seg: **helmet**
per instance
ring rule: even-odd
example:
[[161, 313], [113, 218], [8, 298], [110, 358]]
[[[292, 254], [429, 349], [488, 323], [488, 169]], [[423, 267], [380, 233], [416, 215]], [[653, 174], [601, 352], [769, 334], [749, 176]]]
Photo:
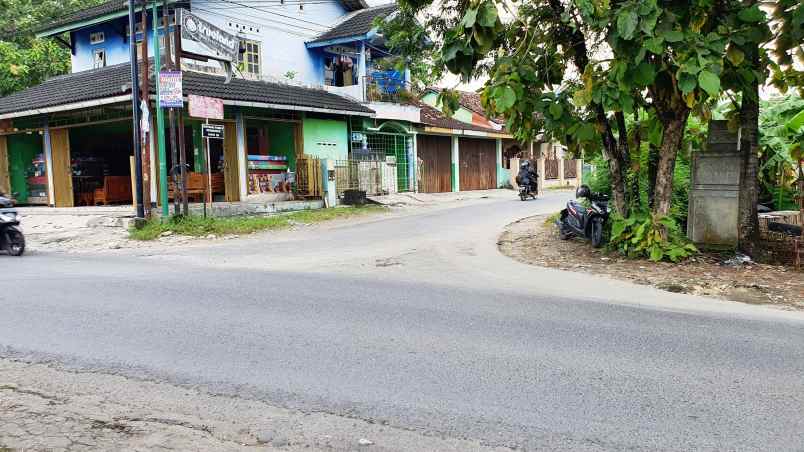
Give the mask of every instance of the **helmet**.
[[591, 195], [591, 189], [586, 185], [581, 185], [576, 191], [576, 198], [589, 198]]
[[530, 167], [530, 161], [528, 160], [522, 160], [520, 163], [520, 168], [525, 169]]

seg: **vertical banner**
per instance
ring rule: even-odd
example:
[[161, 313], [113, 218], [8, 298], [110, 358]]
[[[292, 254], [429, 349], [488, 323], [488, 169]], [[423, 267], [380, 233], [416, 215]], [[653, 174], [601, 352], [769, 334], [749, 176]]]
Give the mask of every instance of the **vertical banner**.
[[159, 74], [159, 99], [161, 108], [183, 108], [182, 75], [182, 71], [161, 71]]

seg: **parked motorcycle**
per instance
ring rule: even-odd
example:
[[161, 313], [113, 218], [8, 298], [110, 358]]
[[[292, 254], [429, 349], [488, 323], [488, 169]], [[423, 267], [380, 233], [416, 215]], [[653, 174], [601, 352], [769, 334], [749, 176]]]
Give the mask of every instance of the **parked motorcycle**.
[[25, 241], [20, 224], [17, 210], [15, 209], [13, 200], [0, 193], [0, 249], [4, 250], [13, 256], [20, 256], [24, 253], [25, 247]]
[[576, 198], [586, 198], [589, 202], [589, 207], [585, 206], [576, 200], [569, 201], [566, 208], [561, 211], [560, 216], [556, 223], [559, 229], [559, 235], [562, 240], [567, 240], [576, 236], [585, 238], [591, 241], [593, 247], [598, 248], [603, 245], [603, 232], [604, 226], [609, 217], [608, 204], [608, 196], [592, 192], [588, 186], [582, 185], [576, 191]]
[[536, 200], [536, 196], [538, 193], [538, 176], [531, 161], [527, 160], [523, 160], [520, 164], [519, 171], [516, 178], [516, 181], [519, 187], [519, 196], [522, 201], [526, 201], [530, 197]]

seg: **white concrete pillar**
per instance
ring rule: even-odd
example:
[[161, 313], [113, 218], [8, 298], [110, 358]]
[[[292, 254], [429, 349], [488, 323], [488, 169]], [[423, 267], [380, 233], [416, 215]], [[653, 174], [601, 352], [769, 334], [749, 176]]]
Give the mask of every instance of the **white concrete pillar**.
[[562, 158], [558, 158], [558, 173], [559, 185], [563, 186], [565, 185], [564, 168], [564, 167], [566, 160]]
[[496, 182], [497, 188], [504, 187], [505, 183], [503, 175], [502, 158], [502, 139], [497, 137], [496, 142]]
[[46, 118], [45, 121], [43, 135], [43, 143], [45, 158], [46, 169], [48, 185], [48, 203], [50, 207], [55, 207], [55, 196], [53, 174], [52, 154], [52, 150], [49, 125]]
[[365, 98], [366, 88], [365, 86], [367, 74], [368, 76], [367, 67], [366, 48], [365, 41], [361, 41], [360, 48], [358, 75], [359, 78], [358, 83], [361, 92], [363, 96], [363, 102], [368, 100]]
[[245, 122], [242, 112], [238, 111], [236, 114], [237, 151], [237, 156], [239, 171], [239, 182], [240, 200], [245, 201], [248, 194], [248, 187], [247, 182], [248, 178], [247, 163], [246, 137]]
[[156, 156], [158, 152], [158, 147], [156, 137], [156, 131], [157, 131], [155, 115], [153, 115], [149, 134], [150, 148], [149, 156], [150, 182], [150, 196], [151, 206], [148, 208], [156, 208], [158, 198], [158, 180]]
[[418, 155], [417, 136], [416, 132], [411, 135], [412, 143], [412, 159], [413, 163], [412, 168], [413, 168], [411, 190], [417, 194], [419, 190], [419, 168]]
[[321, 159], [322, 184], [323, 196], [325, 204], [325, 207], [335, 207], [338, 201], [337, 192], [335, 172], [335, 161], [331, 159]]
[[452, 191], [456, 192], [460, 191], [460, 169], [459, 146], [459, 136], [452, 136], [452, 154], [451, 158], [452, 168]]

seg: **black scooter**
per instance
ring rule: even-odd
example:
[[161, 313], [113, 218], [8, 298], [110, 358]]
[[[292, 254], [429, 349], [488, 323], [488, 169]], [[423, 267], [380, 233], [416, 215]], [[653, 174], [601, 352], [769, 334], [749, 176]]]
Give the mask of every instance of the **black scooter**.
[[0, 249], [5, 251], [12, 256], [20, 256], [24, 253], [25, 247], [25, 240], [21, 229], [17, 211], [14, 207], [14, 201], [0, 193]]
[[594, 248], [600, 248], [603, 244], [603, 228], [609, 216], [608, 205], [608, 196], [602, 194], [592, 193], [588, 186], [583, 185], [576, 190], [576, 198], [586, 198], [591, 205], [587, 208], [576, 200], [569, 201], [566, 208], [561, 211], [560, 216], [556, 223], [559, 229], [559, 235], [562, 240], [567, 240], [575, 236], [582, 237], [590, 240]]

